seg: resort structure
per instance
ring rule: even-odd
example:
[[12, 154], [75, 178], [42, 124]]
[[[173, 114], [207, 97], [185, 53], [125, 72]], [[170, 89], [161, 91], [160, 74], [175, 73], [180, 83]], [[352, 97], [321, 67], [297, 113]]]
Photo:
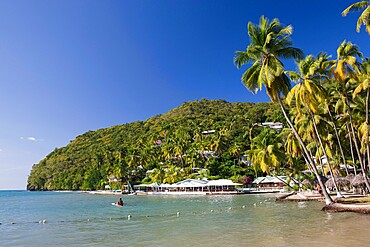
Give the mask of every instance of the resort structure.
[[286, 184], [287, 176], [267, 176], [265, 177], [258, 177], [251, 183], [254, 184], [258, 187], [256, 188], [265, 189], [283, 189]]
[[252, 188], [238, 188], [239, 193], [250, 194], [255, 193], [253, 194], [262, 193], [276, 193], [284, 191], [284, 187], [286, 186], [287, 176], [268, 176], [264, 177], [258, 177], [252, 181]]
[[142, 194], [149, 195], [206, 195], [229, 194], [237, 194], [237, 188], [243, 185], [239, 183], [234, 183], [233, 181], [225, 179], [213, 180], [197, 179], [187, 179], [177, 183], [171, 184], [160, 184], [156, 183], [135, 185], [134, 188], [138, 195]]

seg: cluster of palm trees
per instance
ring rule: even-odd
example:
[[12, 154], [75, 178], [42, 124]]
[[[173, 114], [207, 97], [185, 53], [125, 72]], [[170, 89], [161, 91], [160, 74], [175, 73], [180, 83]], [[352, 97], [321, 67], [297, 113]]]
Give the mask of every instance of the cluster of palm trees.
[[[111, 156], [111, 159], [104, 157], [104, 161], [108, 170], [106, 173], [120, 178], [125, 182], [137, 182], [133, 176], [143, 179], [144, 178], [143, 182], [174, 183], [193, 176], [202, 176], [202, 174], [194, 174], [194, 170], [201, 168], [208, 172], [204, 176], [210, 177], [211, 165], [222, 154], [238, 158], [241, 154], [241, 149], [236, 142], [233, 146], [229, 147], [232, 139], [229, 128], [224, 126], [210, 134], [205, 134], [199, 129], [194, 130], [181, 128], [167, 128], [160, 137], [156, 133], [151, 136], [147, 136], [146, 139], [141, 139], [137, 142], [135, 147], [126, 148], [116, 151], [108, 151], [105, 153]], [[238, 170], [238, 174], [242, 171]]]
[[[270, 21], [262, 15], [259, 24], [248, 23], [248, 32], [250, 42], [245, 51], [237, 51], [233, 61], [238, 68], [249, 63], [253, 64], [242, 74], [242, 81], [247, 89], [255, 93], [264, 85], [267, 93], [271, 100], [279, 103], [283, 114], [290, 128], [282, 132], [288, 162], [295, 164], [305, 163], [316, 177], [321, 187], [326, 188], [321, 178], [320, 168], [325, 167], [324, 174], [330, 173], [339, 197], [341, 195], [333, 177], [340, 175], [340, 164], [344, 165], [344, 172], [348, 175], [351, 167], [356, 174], [358, 168], [365, 178], [367, 190], [370, 191], [370, 187], [367, 177], [370, 167], [369, 134], [369, 123], [368, 114], [370, 86], [370, 60], [364, 57], [356, 45], [346, 41], [339, 45], [335, 59], [325, 53], [321, 53], [316, 56], [310, 55], [305, 57], [300, 49], [293, 47], [291, 38], [292, 26], [284, 26], [276, 19]], [[279, 154], [282, 148], [281, 142], [276, 141], [274, 145], [271, 141], [263, 153], [254, 146], [250, 152], [253, 162], [260, 166], [263, 171], [269, 172], [271, 168], [275, 169], [280, 165]], [[370, 1], [363, 1], [352, 5], [342, 12], [345, 16], [350, 10], [365, 9], [358, 21], [358, 27], [364, 24], [368, 33], [370, 29]], [[298, 67], [297, 71], [286, 71], [281, 59], [294, 59]], [[332, 204], [333, 200], [325, 189], [323, 191], [327, 204]], [[290, 81], [295, 81], [295, 85], [292, 89]]]

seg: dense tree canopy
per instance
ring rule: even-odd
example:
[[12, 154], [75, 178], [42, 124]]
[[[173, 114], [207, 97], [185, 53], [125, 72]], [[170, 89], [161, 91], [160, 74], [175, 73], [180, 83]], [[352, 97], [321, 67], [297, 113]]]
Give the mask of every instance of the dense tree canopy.
[[[241, 157], [250, 148], [249, 133], [250, 128], [253, 124], [268, 121], [283, 121], [277, 105], [269, 103], [231, 103], [221, 100], [203, 100], [188, 102], [162, 115], [158, 115], [146, 120], [111, 127], [94, 131], [90, 131], [78, 136], [65, 147], [57, 148], [32, 168], [28, 181], [28, 189], [43, 190], [88, 190], [103, 189], [108, 182], [109, 177], [114, 177], [122, 180], [123, 184], [128, 182], [132, 184], [144, 182], [176, 182], [184, 178], [207, 177], [231, 178], [237, 181], [241, 181], [242, 177], [254, 172], [241, 161]], [[197, 169], [192, 168], [206, 168], [200, 173], [196, 173]], [[260, 130], [256, 130], [256, 136]]]
[[[370, 166], [369, 127], [368, 111], [369, 93], [368, 61], [356, 45], [345, 40], [338, 46], [336, 59], [331, 61], [331, 57], [322, 52], [316, 56], [310, 55], [304, 58], [301, 51], [297, 48], [293, 47], [291, 38], [292, 26], [284, 26], [276, 19], [270, 21], [262, 15], [258, 24], [248, 23], [248, 34], [250, 41], [245, 51], [236, 51], [234, 61], [237, 68], [250, 64], [240, 79], [248, 89], [255, 93], [264, 86], [272, 102], [278, 102], [287, 123], [290, 129], [290, 133], [285, 130], [285, 135], [278, 139], [266, 132], [264, 137], [254, 139], [249, 153], [254, 166], [269, 173], [271, 168], [277, 168], [282, 164], [295, 166], [292, 171], [302, 171], [302, 163], [306, 164], [316, 177], [321, 187], [327, 204], [335, 203], [325, 188], [320, 176], [330, 174], [338, 196], [341, 196], [334, 177], [342, 174], [341, 166], [342, 164], [347, 175], [349, 174], [348, 164], [352, 164], [352, 172], [361, 171], [368, 191], [370, 187], [367, 176]], [[358, 21], [368, 27], [369, 1], [362, 1], [351, 6], [345, 10], [344, 14], [351, 10], [366, 8]], [[279, 58], [295, 59], [297, 63], [297, 71], [285, 71], [284, 65]], [[286, 96], [285, 102], [289, 108], [282, 102], [281, 95]], [[281, 150], [283, 145], [287, 149], [284, 156]], [[291, 81], [297, 82], [295, 86], [291, 89]], [[281, 160], [285, 155], [286, 160]], [[343, 150], [350, 150], [350, 153]]]

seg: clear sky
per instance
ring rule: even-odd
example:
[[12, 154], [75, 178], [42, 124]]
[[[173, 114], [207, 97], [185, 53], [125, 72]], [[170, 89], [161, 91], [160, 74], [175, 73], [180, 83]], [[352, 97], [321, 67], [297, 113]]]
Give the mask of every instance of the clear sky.
[[[363, 28], [361, 33], [356, 33], [355, 28], [358, 12], [345, 17], [341, 17], [341, 11], [357, 0], [279, 0], [129, 0], [82, 0], [78, 1], [72, 0], [1, 0], [0, 5], [0, 189], [25, 189], [27, 178], [33, 164], [37, 163], [55, 148], [65, 146], [78, 135], [88, 131], [149, 118], [178, 106], [185, 102], [203, 98], [210, 99], [224, 99], [230, 102], [263, 102], [269, 100], [263, 92], [253, 95], [246, 90], [239, 80], [243, 71], [236, 69], [233, 63], [234, 51], [244, 50], [248, 43], [246, 28], [249, 21], [257, 23], [262, 14], [270, 19], [277, 18], [285, 25], [291, 24], [294, 28], [293, 39], [295, 46], [300, 48], [308, 55], [324, 51], [336, 57], [336, 48], [345, 39], [357, 44], [366, 57], [370, 56], [370, 35], [366, 34]], [[288, 69], [294, 69], [294, 64], [287, 64]]]

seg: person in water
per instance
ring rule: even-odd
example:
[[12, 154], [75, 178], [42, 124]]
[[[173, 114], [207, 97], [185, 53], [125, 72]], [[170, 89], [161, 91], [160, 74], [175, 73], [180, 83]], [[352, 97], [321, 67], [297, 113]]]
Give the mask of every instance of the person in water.
[[119, 198], [119, 199], [116, 204], [119, 206], [123, 206], [123, 202], [122, 198]]

